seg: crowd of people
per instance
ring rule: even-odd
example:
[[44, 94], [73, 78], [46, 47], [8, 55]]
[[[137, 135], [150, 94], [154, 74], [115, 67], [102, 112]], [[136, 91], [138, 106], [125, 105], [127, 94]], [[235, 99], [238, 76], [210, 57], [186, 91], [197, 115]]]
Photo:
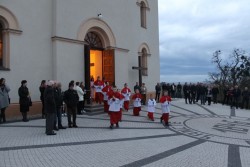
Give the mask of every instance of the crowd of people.
[[176, 86], [173, 82], [173, 84], [165, 83], [165, 82], [161, 84], [159, 82], [155, 87], [155, 101], [156, 99], [159, 103], [159, 99], [161, 92], [168, 91], [173, 98], [184, 98], [186, 104], [193, 104], [198, 102], [199, 100], [201, 105], [205, 105], [206, 103], [211, 106], [212, 102], [217, 105], [218, 101], [218, 99], [220, 92], [223, 96], [224, 97], [220, 99], [220, 102], [224, 105], [228, 105], [232, 108], [234, 106], [237, 110], [239, 107], [243, 109], [249, 109], [250, 92], [246, 86], [243, 90], [240, 89], [238, 85], [233, 86], [229, 87], [228, 85], [225, 85], [223, 90], [220, 91], [219, 87], [217, 85], [213, 84], [208, 84], [200, 83], [198, 82], [197, 84], [193, 83], [188, 84], [186, 83], [183, 85], [179, 83]]
[[[119, 89], [115, 86], [110, 86], [109, 82], [100, 79], [98, 76], [95, 81], [91, 79], [91, 97], [96, 104], [104, 104], [104, 110], [110, 117], [110, 128], [119, 127], [119, 122], [122, 121], [122, 111], [129, 111], [130, 102], [133, 102], [133, 116], [140, 116], [141, 106], [143, 105], [147, 105], [148, 119], [154, 121], [154, 115], [156, 104], [160, 102], [162, 112], [161, 121], [166, 126], [168, 126], [169, 119], [170, 105], [172, 98], [180, 98], [184, 97], [186, 104], [192, 104], [196, 103], [200, 100], [201, 105], [216, 103], [218, 102], [219, 88], [215, 85], [208, 85], [201, 83], [193, 84], [193, 83], [181, 85], [180, 83], [177, 84], [157, 83], [155, 87], [155, 95], [150, 93], [148, 100], [147, 97], [147, 89], [145, 83], [140, 86], [137, 81], [134, 87], [134, 91], [133, 93], [126, 82], [123, 88]], [[46, 118], [46, 129], [45, 133], [48, 135], [55, 135], [55, 130], [66, 129], [62, 124], [62, 112], [66, 111], [67, 114], [68, 128], [77, 128], [76, 120], [77, 114], [81, 115], [85, 112], [84, 108], [85, 104], [85, 98], [86, 90], [83, 82], [78, 82], [70, 81], [67, 90], [63, 92], [61, 88], [61, 83], [52, 80], [48, 81], [42, 80], [39, 89], [41, 94], [40, 99], [42, 103], [42, 118]], [[250, 92], [249, 93], [247, 86], [242, 92], [238, 86], [231, 87], [225, 86], [223, 93], [224, 97], [222, 104], [226, 104], [237, 108], [241, 106], [243, 108], [248, 108]], [[25, 122], [29, 121], [27, 117], [27, 114], [32, 103], [26, 80], [23, 80], [19, 89], [18, 90], [20, 109], [22, 116], [22, 120]], [[10, 103], [9, 93], [10, 89], [4, 78], [0, 78], [0, 110], [1, 108], [0, 122], [6, 122], [5, 111]], [[240, 104], [240, 99], [242, 100]]]

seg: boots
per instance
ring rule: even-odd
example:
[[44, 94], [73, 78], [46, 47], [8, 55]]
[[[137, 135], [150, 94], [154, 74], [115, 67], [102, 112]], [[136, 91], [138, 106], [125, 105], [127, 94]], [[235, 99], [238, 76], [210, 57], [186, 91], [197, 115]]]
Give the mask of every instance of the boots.
[[29, 120], [27, 118], [27, 112], [22, 112], [23, 119], [21, 120], [24, 122], [28, 122]]

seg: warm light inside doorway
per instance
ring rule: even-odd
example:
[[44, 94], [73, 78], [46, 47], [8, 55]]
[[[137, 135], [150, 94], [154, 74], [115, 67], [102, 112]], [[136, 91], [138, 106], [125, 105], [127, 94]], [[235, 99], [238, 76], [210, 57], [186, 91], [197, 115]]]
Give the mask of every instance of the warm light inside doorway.
[[90, 75], [94, 77], [94, 80], [98, 79], [97, 78], [97, 76], [100, 76], [102, 80], [102, 51], [96, 50], [90, 50]]

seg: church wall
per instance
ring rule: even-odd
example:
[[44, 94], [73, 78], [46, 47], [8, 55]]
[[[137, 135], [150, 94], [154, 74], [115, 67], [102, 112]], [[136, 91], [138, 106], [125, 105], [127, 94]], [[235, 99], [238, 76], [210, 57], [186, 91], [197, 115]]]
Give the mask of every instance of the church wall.
[[[11, 71], [5, 72], [1, 71], [1, 76], [5, 77], [12, 90], [10, 94], [12, 102], [18, 102], [17, 90], [20, 85], [20, 81], [24, 79], [28, 80], [28, 86], [31, 92], [32, 99], [35, 101], [39, 100], [40, 95], [38, 88], [42, 79], [55, 79], [61, 81], [63, 85], [63, 89], [66, 89], [70, 80], [78, 80], [84, 76], [84, 46], [80, 44], [60, 41], [56, 40], [52, 42], [51, 37], [55, 36], [72, 39], [77, 39], [77, 33], [81, 25], [90, 18], [97, 18], [97, 13], [102, 13], [103, 17], [102, 20], [111, 28], [116, 40], [116, 47], [129, 50], [128, 52], [115, 50], [116, 72], [116, 82], [118, 87], [122, 87], [124, 82], [127, 82], [132, 89], [138, 79], [138, 70], [132, 70], [132, 66], [138, 66], [138, 57], [139, 47], [142, 43], [146, 43], [149, 47], [151, 56], [148, 57], [148, 76], [144, 76], [143, 80], [150, 91], [153, 91], [156, 83], [160, 80], [159, 61], [158, 15], [157, 6], [157, 1], [148, 1], [150, 9], [147, 13], [147, 29], [140, 27], [140, 7], [136, 4], [136, 0], [119, 0], [121, 1], [113, 0], [106, 1], [94, 0], [76, 0], [72, 1], [64, 0], [54, 0], [54, 7], [51, 0], [41, 0], [37, 1], [31, 0], [1, 0], [1, 5], [9, 9], [17, 18], [20, 24], [20, 28], [23, 32], [19, 35], [13, 34], [10, 35], [11, 45], [11, 56], [10, 65]], [[53, 57], [52, 54], [52, 45], [53, 47]], [[54, 12], [55, 16], [51, 17]]]
[[52, 55], [51, 38], [52, 20], [50, 20], [51, 16], [51, 0], [43, 0], [39, 1], [29, 0], [1, 0], [0, 5], [5, 7], [13, 13], [17, 19], [19, 23], [20, 29], [23, 32], [20, 34], [10, 33], [10, 71], [0, 71], [2, 77], [6, 78], [6, 80], [11, 89], [10, 93], [11, 103], [18, 103], [19, 99], [18, 93], [18, 89], [21, 84], [21, 80], [26, 79], [28, 82], [28, 87], [30, 91], [32, 100], [35, 101], [39, 100], [40, 98], [39, 86], [42, 79], [48, 79], [52, 78]]
[[54, 46], [56, 47], [56, 51], [54, 53], [55, 68], [55, 74], [54, 78], [62, 83], [62, 89], [64, 90], [68, 89], [68, 84], [71, 80], [78, 81], [80, 82], [84, 80], [84, 46], [79, 44], [65, 42], [59, 41], [54, 41]]

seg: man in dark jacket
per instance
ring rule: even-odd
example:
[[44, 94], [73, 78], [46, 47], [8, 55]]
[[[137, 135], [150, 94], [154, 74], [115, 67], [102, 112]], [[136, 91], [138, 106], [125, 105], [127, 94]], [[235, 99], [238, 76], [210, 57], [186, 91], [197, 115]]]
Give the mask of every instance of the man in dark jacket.
[[54, 92], [54, 83], [53, 81], [49, 81], [47, 84], [47, 86], [44, 92], [44, 108], [46, 115], [46, 134], [49, 135], [55, 135], [57, 134], [53, 131], [54, 125], [54, 123], [56, 111], [56, 106]]
[[187, 84], [186, 82], [183, 87], [183, 92], [185, 99], [185, 103], [188, 104], [188, 102], [187, 102], [188, 100], [191, 105], [190, 100], [190, 88]]
[[[64, 97], [64, 102], [66, 103], [67, 107], [68, 124], [69, 129], [70, 128], [74, 127], [77, 128], [78, 126], [76, 124], [76, 120], [77, 106], [79, 99], [77, 92], [74, 89], [74, 84], [70, 83], [69, 84], [69, 88], [66, 92], [65, 90]], [[73, 125], [71, 119], [71, 118], [71, 114], [73, 117]]]
[[238, 86], [239, 85], [236, 85], [233, 90], [233, 105], [231, 105], [231, 107], [235, 106], [236, 108], [237, 110], [239, 106], [240, 95], [241, 97], [241, 91]]
[[250, 92], [248, 91], [248, 87], [245, 87], [244, 91], [242, 93], [242, 109], [246, 108], [247, 110], [249, 105]]
[[[56, 114], [54, 124], [54, 130], [65, 129], [66, 129], [66, 128], [62, 126], [62, 113], [61, 111], [63, 103], [63, 97], [61, 89], [61, 84], [60, 82], [56, 82], [55, 85], [55, 90], [54, 88], [56, 107]], [[56, 126], [58, 123], [58, 127]]]
[[158, 103], [159, 101], [161, 91], [161, 87], [160, 83], [157, 83], [157, 85], [155, 87], [156, 94], [155, 99]]
[[212, 93], [213, 99], [214, 104], [217, 104], [217, 97], [219, 93], [219, 89], [217, 85], [214, 85], [212, 89]]

